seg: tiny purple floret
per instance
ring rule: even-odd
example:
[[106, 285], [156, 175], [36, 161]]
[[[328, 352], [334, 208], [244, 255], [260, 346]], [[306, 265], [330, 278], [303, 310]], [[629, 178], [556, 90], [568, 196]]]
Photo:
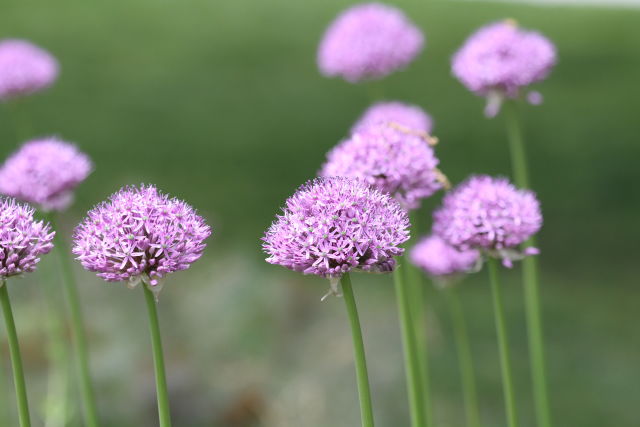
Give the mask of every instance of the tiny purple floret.
[[389, 102], [380, 102], [373, 105], [367, 109], [354, 125], [352, 129], [352, 133], [361, 131], [373, 125], [387, 123], [395, 123], [411, 129], [428, 133], [432, 132], [433, 124], [432, 118], [423, 110], [417, 106], [395, 101]]
[[312, 274], [332, 279], [339, 279], [344, 273], [354, 270], [373, 272], [390, 272], [397, 266], [394, 257], [402, 254], [404, 250], [401, 246], [409, 237], [409, 223], [407, 213], [391, 198], [357, 179], [341, 177], [318, 178], [303, 185], [286, 202], [283, 212], [270, 227], [263, 237], [263, 249], [269, 255], [266, 261], [305, 274]]
[[436, 168], [439, 162], [429, 142], [434, 140], [422, 133], [396, 127], [392, 124], [378, 124], [355, 133], [330, 151], [319, 175], [324, 176], [343, 176], [359, 178], [384, 193], [388, 193], [397, 199], [405, 209], [415, 209], [420, 206], [421, 200], [430, 196], [447, 185], [445, 176]]
[[542, 225], [542, 216], [539, 203], [534, 193], [528, 190], [519, 190], [506, 179], [482, 175], [472, 177], [458, 186], [444, 197], [442, 206], [434, 214], [434, 232], [459, 250], [478, 249], [492, 256], [502, 258], [505, 265], [510, 266], [512, 260], [520, 259], [524, 255], [537, 253], [537, 250], [530, 248], [521, 254], [517, 247], [538, 231]]
[[92, 164], [88, 156], [77, 149], [75, 145], [53, 138], [46, 138], [27, 142], [18, 151], [11, 155], [0, 169], [0, 193], [36, 205], [45, 211], [61, 211], [66, 209], [73, 200], [73, 192], [78, 184], [85, 180], [92, 170]]
[[53, 247], [53, 238], [55, 234], [51, 229], [50, 225], [43, 222], [34, 220], [34, 209], [24, 204], [19, 203], [12, 199], [0, 198], [0, 287], [7, 278], [20, 275], [27, 272], [34, 272], [41, 256], [50, 252]]
[[470, 272], [476, 266], [480, 259], [480, 253], [474, 249], [460, 250], [450, 245], [437, 235], [430, 235], [422, 238], [414, 247], [410, 252], [410, 259], [412, 263], [422, 269], [430, 276], [444, 278]]
[[11, 39], [0, 40], [0, 101], [5, 101], [42, 90], [50, 86], [56, 80], [59, 70], [58, 62], [49, 52], [25, 40]]
[[365, 3], [351, 7], [340, 14], [332, 23], [326, 31], [320, 44], [317, 57], [318, 65], [322, 74], [328, 77], [339, 76], [352, 83], [368, 79], [378, 79], [404, 68], [419, 54], [424, 44], [424, 35], [406, 16], [402, 11], [394, 7], [379, 3]]
[[200, 258], [206, 246], [204, 241], [211, 235], [211, 229], [192, 207], [180, 200], [171, 198], [161, 193], [153, 186], [141, 186], [139, 187], [126, 187], [111, 196], [109, 200], [95, 207], [75, 230], [73, 252], [86, 270], [94, 272], [103, 279], [110, 282], [127, 281], [130, 286], [135, 286], [141, 281], [157, 294], [161, 288], [160, 280], [168, 274], [189, 268], [191, 264]]

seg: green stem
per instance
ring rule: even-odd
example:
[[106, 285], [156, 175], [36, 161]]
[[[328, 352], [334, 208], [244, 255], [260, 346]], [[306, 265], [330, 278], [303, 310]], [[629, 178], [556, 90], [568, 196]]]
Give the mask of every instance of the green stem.
[[451, 314], [454, 333], [458, 355], [459, 366], [461, 377], [463, 390], [467, 427], [480, 427], [480, 419], [474, 369], [469, 337], [464, 314], [457, 290], [455, 285], [451, 284], [446, 286], [444, 290], [449, 306]]
[[501, 286], [499, 276], [499, 268], [498, 261], [494, 258], [489, 258], [488, 262], [488, 266], [493, 297], [495, 322], [499, 348], [502, 379], [506, 413], [509, 427], [518, 427], [514, 387], [510, 361], [508, 338], [503, 300]]
[[[540, 427], [551, 427], [552, 425], [547, 382], [542, 319], [540, 303], [540, 296], [538, 276], [537, 259], [530, 256], [523, 259], [523, 283], [525, 298], [525, 305], [534, 396], [537, 420]], [[523, 135], [516, 105], [514, 101], [507, 101], [504, 106], [504, 111], [511, 154], [514, 177], [516, 185], [523, 188], [529, 188], [529, 180]], [[535, 247], [535, 240], [531, 238], [524, 245]]]
[[366, 362], [364, 345], [362, 336], [360, 323], [350, 277], [349, 273], [345, 273], [342, 277], [341, 281], [345, 304], [350, 322], [353, 342], [357, 381], [359, 396], [361, 415], [362, 427], [374, 427], [374, 422], [367, 368]]
[[57, 231], [55, 235], [55, 244], [63, 277], [63, 285], [67, 301], [70, 308], [70, 314], [71, 320], [70, 324], [74, 340], [74, 348], [78, 369], [80, 389], [83, 398], [84, 408], [84, 417], [86, 425], [90, 427], [95, 427], [99, 426], [96, 403], [91, 378], [83, 317], [80, 304], [77, 287], [73, 273], [69, 249], [63, 237], [63, 234], [53, 219], [52, 223]]
[[6, 282], [1, 280], [0, 285], [0, 304], [1, 304], [5, 322], [11, 358], [19, 416], [19, 421], [20, 427], [31, 427], [30, 419], [24, 374], [18, 339]]
[[[412, 264], [407, 262], [404, 268], [409, 287], [411, 293], [410, 300], [412, 303], [412, 317], [414, 321], [414, 329], [416, 336], [416, 342], [420, 373], [421, 385], [424, 399], [425, 421], [425, 425], [428, 427], [433, 425], [433, 410], [431, 402], [429, 360], [429, 349], [427, 323], [426, 285], [422, 277], [424, 277], [417, 267]], [[421, 235], [420, 210], [413, 210], [409, 212], [412, 236], [414, 236], [413, 243], [417, 241], [417, 237]]]
[[143, 283], [142, 285], [148, 310], [149, 322], [152, 344], [155, 373], [157, 398], [159, 419], [159, 423], [160, 427], [170, 427], [171, 423], [170, 410], [163, 352], [160, 331], [155, 298], [152, 291]]
[[414, 265], [407, 263], [405, 267], [406, 276], [411, 294], [410, 299], [412, 303], [411, 312], [414, 323], [414, 331], [416, 335], [416, 342], [417, 354], [420, 371], [420, 375], [421, 387], [424, 399], [425, 425], [428, 427], [433, 425], [432, 415], [433, 413], [430, 395], [429, 348], [427, 329], [426, 287], [422, 280], [421, 274]]
[[413, 321], [412, 319], [410, 298], [408, 286], [403, 279], [403, 273], [401, 268], [396, 268], [393, 274], [394, 278], [402, 337], [404, 354], [406, 375], [411, 415], [411, 423], [412, 427], [425, 427], [426, 420], [423, 395], [421, 383], [421, 373]]

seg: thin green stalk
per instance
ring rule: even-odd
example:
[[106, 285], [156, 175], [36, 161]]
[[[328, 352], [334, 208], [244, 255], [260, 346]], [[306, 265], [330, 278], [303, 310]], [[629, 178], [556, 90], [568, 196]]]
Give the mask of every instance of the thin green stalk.
[[0, 299], [6, 327], [12, 366], [19, 417], [19, 421], [20, 427], [31, 427], [30, 419], [24, 374], [18, 339], [6, 282], [2, 281], [0, 284]]
[[148, 312], [150, 329], [152, 344], [155, 373], [157, 398], [159, 419], [159, 423], [160, 427], [170, 427], [171, 423], [170, 410], [163, 352], [160, 331], [155, 298], [152, 291], [144, 283], [142, 287], [144, 291]]
[[450, 309], [458, 356], [464, 399], [467, 427], [480, 427], [480, 419], [474, 369], [469, 337], [464, 313], [455, 284], [452, 284], [445, 287], [444, 292]]
[[[523, 282], [531, 368], [536, 415], [539, 427], [551, 427], [552, 425], [547, 382], [543, 330], [540, 302], [540, 296], [538, 276], [537, 259], [530, 256], [523, 259]], [[515, 184], [523, 188], [529, 188], [529, 180], [526, 156], [522, 131], [515, 101], [507, 101], [504, 106], [507, 130], [510, 147]], [[535, 247], [535, 239], [531, 238], [524, 245]]]
[[[429, 349], [427, 325], [427, 313], [426, 284], [423, 279], [423, 275], [416, 266], [407, 262], [404, 268], [406, 273], [406, 279], [409, 284], [412, 315], [416, 337], [417, 352], [420, 369], [420, 373], [421, 385], [424, 399], [425, 421], [427, 427], [433, 426], [433, 408], [431, 402], [431, 394], [429, 364]], [[413, 210], [409, 212], [410, 218], [412, 236], [414, 236], [413, 242], [415, 243], [417, 237], [421, 235], [421, 225], [419, 219], [420, 215], [418, 210]]]
[[426, 427], [426, 420], [424, 404], [424, 397], [421, 382], [421, 373], [413, 321], [412, 319], [410, 298], [408, 286], [403, 277], [403, 273], [401, 268], [396, 268], [393, 274], [395, 285], [404, 352], [405, 366], [411, 416], [411, 423], [412, 427]]
[[428, 341], [427, 326], [426, 291], [426, 286], [422, 279], [421, 272], [414, 266], [408, 263], [405, 266], [406, 279], [411, 293], [410, 300], [412, 302], [411, 313], [413, 319], [418, 361], [420, 370], [420, 375], [421, 387], [424, 399], [423, 401], [425, 416], [425, 425], [429, 427], [433, 425], [433, 413], [430, 395], [429, 345]]
[[52, 223], [57, 231], [55, 235], [55, 252], [57, 252], [61, 269], [63, 276], [63, 285], [67, 301], [70, 308], [70, 316], [71, 320], [70, 324], [73, 336], [74, 348], [78, 370], [80, 389], [83, 399], [84, 418], [85, 422], [88, 427], [98, 427], [99, 423], [95, 397], [92, 384], [89, 364], [86, 338], [83, 317], [80, 304], [76, 282], [73, 274], [69, 248], [59, 227], [52, 220]]
[[494, 258], [489, 258], [488, 262], [488, 266], [493, 297], [495, 321], [499, 348], [502, 379], [506, 413], [509, 427], [516, 427], [518, 426], [514, 387], [511, 367], [508, 337], [502, 293], [499, 275], [499, 268], [498, 261]]
[[349, 273], [345, 273], [341, 280], [343, 293], [351, 328], [354, 350], [355, 363], [360, 405], [362, 427], [374, 427], [374, 421], [366, 361], [365, 352], [360, 323], [350, 277]]

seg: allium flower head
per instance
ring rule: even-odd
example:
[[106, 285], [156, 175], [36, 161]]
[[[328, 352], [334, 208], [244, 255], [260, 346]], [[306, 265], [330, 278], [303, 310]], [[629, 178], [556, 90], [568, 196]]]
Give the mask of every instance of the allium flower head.
[[6, 199], [0, 198], [0, 285], [9, 277], [16, 276], [26, 272], [33, 272], [40, 260], [40, 256], [49, 253], [53, 247], [53, 238], [56, 232], [52, 232], [49, 224], [34, 220], [34, 211], [31, 207], [18, 203], [13, 199]]
[[313, 274], [333, 279], [334, 286], [342, 274], [354, 270], [373, 272], [391, 272], [397, 264], [393, 257], [402, 254], [404, 250], [399, 246], [409, 238], [407, 213], [392, 199], [357, 179], [341, 177], [317, 178], [301, 186], [294, 195], [287, 200], [283, 212], [270, 227], [263, 238], [263, 249], [268, 255], [267, 262], [284, 266], [289, 269], [307, 274]]
[[396, 123], [407, 128], [428, 133], [432, 131], [433, 124], [432, 118], [419, 107], [414, 105], [405, 104], [400, 102], [380, 102], [373, 105], [367, 109], [352, 128], [352, 132], [359, 132], [373, 125], [384, 123]]
[[46, 51], [24, 40], [7, 39], [0, 41], [0, 101], [5, 101], [12, 98], [33, 93], [49, 87], [57, 78], [59, 66], [55, 58]]
[[430, 143], [434, 140], [421, 132], [415, 132], [390, 124], [378, 124], [355, 133], [349, 138], [338, 145], [328, 153], [326, 162], [320, 172], [320, 176], [344, 176], [360, 178], [380, 191], [391, 194], [405, 209], [414, 209], [419, 207], [422, 199], [430, 196], [435, 192], [447, 185], [446, 179], [437, 168], [439, 161], [436, 157]]
[[[434, 214], [434, 232], [450, 244], [461, 250], [472, 249], [479, 249], [491, 255], [502, 258], [505, 265], [510, 266], [512, 260], [521, 258], [515, 248], [541, 229], [542, 219], [539, 202], [532, 191], [516, 189], [507, 179], [481, 175], [472, 177], [458, 186], [444, 197], [443, 204]], [[532, 254], [538, 251], [529, 249], [525, 254]]]
[[452, 66], [453, 74], [470, 90], [479, 95], [490, 97], [486, 115], [492, 116], [497, 114], [502, 97], [514, 98], [519, 96], [522, 88], [545, 78], [556, 63], [556, 48], [546, 37], [536, 32], [524, 30], [518, 27], [514, 21], [506, 20], [483, 27], [471, 36], [453, 57]]
[[422, 49], [424, 42], [424, 37], [421, 31], [397, 8], [378, 3], [367, 3], [354, 6], [341, 13], [333, 22], [326, 31], [319, 47], [317, 61], [322, 74], [329, 77], [340, 76], [351, 83], [369, 79], [381, 78], [408, 65]]
[[99, 277], [111, 282], [128, 281], [129, 286], [136, 286], [141, 280], [157, 295], [161, 288], [160, 279], [173, 272], [187, 269], [193, 262], [200, 258], [206, 246], [204, 242], [211, 234], [211, 230], [202, 217], [196, 214], [195, 210], [184, 202], [160, 193], [154, 186], [125, 187], [90, 211], [85, 219], [75, 230], [73, 252], [86, 270], [97, 272]]
[[10, 157], [0, 169], [0, 193], [40, 206], [43, 210], [48, 211], [52, 210], [59, 211], [66, 209], [73, 200], [73, 192], [77, 185], [86, 179], [92, 170], [92, 164], [88, 156], [80, 151], [72, 144], [52, 138], [28, 141], [16, 152]]
[[478, 262], [480, 258], [479, 252], [474, 249], [460, 250], [450, 245], [437, 235], [424, 236], [414, 247], [410, 252], [410, 259], [413, 264], [421, 268], [428, 274], [435, 277], [445, 277], [470, 272]]

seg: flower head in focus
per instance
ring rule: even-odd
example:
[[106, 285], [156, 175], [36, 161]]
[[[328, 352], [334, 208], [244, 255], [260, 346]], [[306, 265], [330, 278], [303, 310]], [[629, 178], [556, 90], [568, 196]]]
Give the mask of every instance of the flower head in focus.
[[191, 264], [200, 258], [206, 246], [205, 241], [211, 234], [211, 229], [192, 207], [180, 200], [171, 198], [161, 193], [154, 186], [142, 186], [138, 187], [127, 187], [112, 195], [109, 200], [95, 207], [75, 230], [73, 252], [86, 270], [94, 272], [106, 281], [127, 281], [130, 286], [135, 286], [142, 280], [157, 295], [161, 288], [160, 280], [168, 274], [189, 268]]
[[0, 101], [5, 101], [13, 98], [30, 94], [47, 88], [56, 80], [59, 70], [58, 62], [52, 55], [43, 49], [25, 40], [11, 39], [0, 40]]
[[362, 131], [373, 125], [380, 124], [394, 123], [416, 131], [431, 133], [433, 126], [432, 118], [418, 106], [401, 103], [402, 102], [380, 102], [373, 105], [367, 109], [354, 125], [352, 129], [352, 133]]
[[373, 272], [390, 272], [397, 266], [394, 257], [402, 254], [404, 249], [399, 246], [409, 239], [409, 223], [407, 213], [391, 198], [357, 179], [341, 177], [318, 178], [303, 185], [287, 201], [282, 213], [263, 236], [263, 249], [268, 255], [267, 262], [280, 265], [295, 271], [325, 277], [331, 279], [333, 292], [337, 294], [337, 284], [342, 274], [354, 270]]
[[430, 143], [435, 143], [435, 139], [422, 132], [415, 132], [402, 126], [386, 123], [371, 126], [354, 134], [331, 150], [327, 156], [327, 160], [320, 172], [320, 176], [343, 176], [359, 178], [383, 193], [388, 193], [397, 199], [405, 209], [415, 209], [419, 207], [422, 200], [448, 185], [445, 176], [436, 168], [439, 162]]
[[528, 190], [518, 190], [506, 179], [481, 175], [472, 177], [458, 186], [444, 197], [442, 206], [434, 214], [434, 233], [459, 250], [478, 249], [491, 256], [501, 258], [505, 266], [510, 267], [513, 260], [519, 259], [523, 256], [537, 253], [537, 249], [529, 248], [522, 253], [518, 250], [518, 246], [523, 243], [542, 227], [542, 216], [539, 203], [534, 193]]
[[[480, 29], [469, 38], [453, 57], [452, 64], [452, 72], [469, 90], [489, 100], [485, 112], [489, 117], [495, 116], [499, 111], [502, 99], [520, 97], [522, 89], [545, 78], [556, 63], [556, 49], [552, 42], [538, 32], [530, 31], [519, 28], [513, 19], [491, 24]], [[541, 94], [535, 93], [531, 102], [537, 105], [542, 101]]]
[[436, 278], [446, 278], [469, 272], [473, 270], [480, 260], [480, 254], [477, 250], [473, 249], [460, 250], [450, 245], [437, 235], [430, 235], [422, 238], [410, 251], [410, 259], [412, 263], [422, 269], [429, 275]]
[[378, 3], [365, 3], [351, 7], [340, 14], [326, 30], [318, 50], [317, 62], [322, 74], [329, 77], [340, 76], [351, 83], [369, 79], [382, 78], [393, 72], [406, 67], [418, 54], [422, 49], [424, 42], [424, 35], [405, 15], [402, 11], [394, 7]]
[[55, 232], [51, 231], [50, 225], [43, 222], [34, 220], [34, 210], [28, 206], [17, 202], [13, 199], [0, 198], [0, 285], [8, 278], [27, 272], [34, 272], [41, 256], [50, 252], [53, 247], [53, 239]]
[[11, 155], [0, 169], [0, 193], [37, 205], [46, 211], [61, 211], [66, 209], [73, 200], [73, 192], [77, 185], [86, 179], [92, 170], [92, 164], [88, 156], [80, 151], [72, 144], [52, 138], [28, 141], [18, 151]]

